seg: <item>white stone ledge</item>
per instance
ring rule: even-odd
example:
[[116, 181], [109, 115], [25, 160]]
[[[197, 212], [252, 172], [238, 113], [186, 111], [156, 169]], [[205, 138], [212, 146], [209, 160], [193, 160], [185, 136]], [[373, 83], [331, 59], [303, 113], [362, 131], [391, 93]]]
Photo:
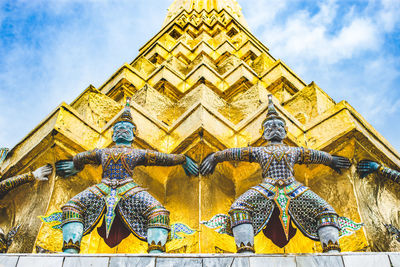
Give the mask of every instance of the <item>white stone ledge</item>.
[[400, 267], [400, 253], [341, 253], [339, 254], [263, 254], [249, 255], [227, 254], [164, 254], [160, 255], [138, 254], [84, 254], [75, 255], [53, 254], [4, 254], [0, 255], [0, 267], [108, 267], [187, 267], [262, 267], [266, 266], [281, 267], [364, 267]]

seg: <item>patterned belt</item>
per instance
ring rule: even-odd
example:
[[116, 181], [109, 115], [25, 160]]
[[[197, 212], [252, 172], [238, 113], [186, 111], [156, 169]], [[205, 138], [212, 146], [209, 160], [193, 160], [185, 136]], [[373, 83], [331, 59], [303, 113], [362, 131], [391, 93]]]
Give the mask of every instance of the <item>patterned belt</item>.
[[115, 179], [109, 180], [111, 179], [103, 179], [102, 182], [108, 186], [109, 186], [113, 189], [117, 188], [130, 182], [133, 182], [133, 179], [131, 178], [127, 179], [123, 179], [121, 180]]
[[295, 181], [295, 177], [293, 175], [292, 177], [276, 179], [277, 178], [271, 178], [269, 177], [263, 178], [263, 182], [266, 183], [272, 184], [272, 185], [281, 187], [289, 185]]

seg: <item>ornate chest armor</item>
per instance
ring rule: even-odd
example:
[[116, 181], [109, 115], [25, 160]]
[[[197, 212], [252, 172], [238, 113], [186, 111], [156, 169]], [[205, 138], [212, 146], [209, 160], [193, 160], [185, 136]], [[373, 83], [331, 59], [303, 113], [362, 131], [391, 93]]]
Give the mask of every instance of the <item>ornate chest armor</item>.
[[150, 166], [154, 165], [161, 166], [171, 166], [184, 163], [186, 159], [184, 155], [176, 154], [167, 154], [149, 150], [137, 149], [131, 147], [121, 146], [117, 146], [110, 148], [96, 149], [77, 154], [73, 159], [74, 165], [77, 170], [82, 170], [86, 164], [98, 165], [102, 165], [103, 169], [102, 179], [102, 183], [114, 188], [121, 186], [129, 182], [133, 182], [132, 175], [134, 168], [139, 165], [146, 166]]
[[297, 150], [287, 146], [283, 145], [275, 145], [271, 146], [254, 148], [253, 154], [254, 160], [259, 163], [262, 169], [262, 173], [263, 181], [267, 183], [273, 184], [277, 184], [281, 186], [291, 184], [294, 180], [293, 167], [297, 160], [299, 154]]
[[105, 149], [101, 156], [101, 162], [103, 169], [102, 182], [109, 185], [118, 184], [122, 184], [133, 181], [131, 177], [134, 169], [138, 162], [145, 154], [139, 150], [129, 148], [125, 147], [116, 147], [109, 149]]
[[215, 159], [219, 162], [229, 160], [246, 161], [259, 163], [262, 169], [263, 182], [279, 186], [284, 186], [289, 185], [295, 181], [294, 174], [294, 164], [323, 164], [327, 165], [331, 163], [332, 159], [331, 155], [325, 152], [298, 147], [293, 147], [282, 144], [272, 144], [264, 147], [256, 147], [234, 148], [215, 153]]

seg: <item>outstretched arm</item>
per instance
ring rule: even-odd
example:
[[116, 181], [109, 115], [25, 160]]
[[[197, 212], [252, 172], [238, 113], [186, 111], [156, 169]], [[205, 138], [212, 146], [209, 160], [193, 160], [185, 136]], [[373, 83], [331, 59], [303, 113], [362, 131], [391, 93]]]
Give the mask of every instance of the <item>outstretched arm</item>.
[[84, 169], [85, 165], [87, 164], [96, 165], [100, 165], [101, 163], [101, 150], [99, 149], [94, 149], [94, 150], [83, 152], [78, 154], [73, 157], [73, 160], [64, 160], [56, 162], [56, 174], [60, 176], [65, 178], [68, 177], [75, 175]]
[[400, 183], [400, 172], [394, 170], [384, 166], [376, 162], [368, 160], [363, 160], [358, 163], [357, 167], [357, 171], [359, 172], [361, 178], [363, 178], [372, 173], [376, 172], [382, 176], [386, 178], [390, 179], [397, 183]]
[[297, 163], [302, 164], [323, 164], [330, 167], [336, 171], [336, 172], [341, 173], [341, 169], [346, 169], [350, 168], [351, 164], [350, 160], [347, 158], [339, 156], [335, 156], [323, 151], [314, 150], [305, 148], [299, 148], [300, 154], [299, 152], [299, 157]]
[[228, 161], [243, 161], [252, 162], [255, 160], [253, 154], [253, 147], [246, 147], [244, 148], [233, 148], [220, 151], [210, 154], [202, 161], [200, 168], [200, 173], [205, 176], [213, 173], [217, 164], [221, 162]]
[[35, 180], [35, 179], [32, 172], [29, 172], [24, 174], [10, 178], [7, 179], [1, 182], [0, 183], [0, 195], [3, 195], [7, 193], [13, 189], [23, 184], [31, 182]]
[[32, 172], [29, 172], [15, 177], [9, 178], [5, 180], [0, 182], [0, 195], [4, 195], [13, 189], [23, 184], [31, 182], [35, 180], [41, 181], [48, 180], [48, 174], [49, 176], [52, 172], [52, 166], [48, 164], [48, 165], [43, 166]]
[[182, 165], [186, 174], [189, 176], [193, 175], [197, 176], [199, 172], [197, 163], [194, 160], [187, 156], [182, 154], [170, 154], [164, 153], [148, 150], [144, 150], [143, 153], [144, 153], [143, 158], [142, 165], [147, 166], [169, 166]]

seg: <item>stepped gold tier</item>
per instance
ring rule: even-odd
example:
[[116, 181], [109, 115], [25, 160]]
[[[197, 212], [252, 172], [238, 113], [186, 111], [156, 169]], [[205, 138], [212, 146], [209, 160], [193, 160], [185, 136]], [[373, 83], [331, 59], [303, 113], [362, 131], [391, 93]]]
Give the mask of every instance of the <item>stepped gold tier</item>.
[[[346, 100], [336, 103], [314, 82], [307, 84], [285, 64], [271, 55], [268, 48], [251, 33], [239, 6], [235, 0], [176, 0], [170, 7], [161, 30], [139, 50], [138, 56], [129, 64], [124, 64], [100, 87], [89, 86], [70, 104], [62, 103], [11, 150], [1, 169], [5, 177], [27, 172], [47, 163], [69, 158], [82, 151], [112, 146], [111, 126], [121, 113], [127, 97], [132, 97], [132, 115], [139, 131], [134, 146], [169, 153], [185, 153], [199, 162], [210, 153], [227, 148], [265, 145], [259, 130], [267, 112], [268, 94], [273, 94], [276, 108], [288, 125], [287, 144], [321, 150], [352, 159], [353, 167], [340, 174], [325, 166], [299, 166], [295, 168], [296, 178], [330, 203], [340, 215], [365, 224], [364, 228], [353, 235], [341, 239], [341, 251], [399, 251], [400, 245], [388, 235], [383, 224], [398, 222], [400, 213], [399, 185], [372, 175], [364, 179], [359, 178], [354, 164], [365, 157], [398, 169], [400, 165], [400, 155]], [[167, 253], [227, 253], [237, 251], [233, 237], [217, 233], [199, 223], [219, 213], [227, 213], [233, 201], [250, 187], [261, 182], [261, 169], [254, 163], [220, 163], [214, 174], [208, 177], [188, 178], [181, 167], [137, 167], [133, 179], [158, 199], [171, 213], [171, 223], [181, 222], [196, 230], [195, 234], [167, 243]], [[73, 196], [101, 180], [101, 168], [87, 167], [76, 176], [64, 179], [53, 175], [48, 182], [23, 185], [4, 197], [0, 203], [0, 227], [7, 230], [21, 223], [20, 231], [8, 252], [15, 253], [35, 253], [37, 247], [52, 251], [62, 251], [62, 233], [41, 222], [37, 216], [55, 213]], [[82, 239], [81, 253], [145, 253], [148, 245], [131, 235], [115, 248], [108, 248], [96, 229]], [[321, 252], [321, 246], [298, 232], [285, 248], [277, 247], [261, 233], [255, 237], [256, 253], [298, 253]]]

